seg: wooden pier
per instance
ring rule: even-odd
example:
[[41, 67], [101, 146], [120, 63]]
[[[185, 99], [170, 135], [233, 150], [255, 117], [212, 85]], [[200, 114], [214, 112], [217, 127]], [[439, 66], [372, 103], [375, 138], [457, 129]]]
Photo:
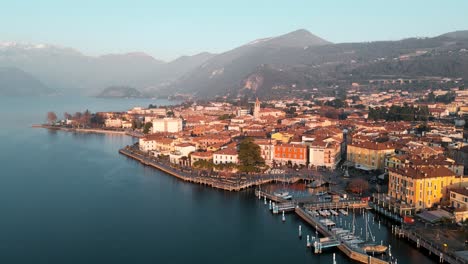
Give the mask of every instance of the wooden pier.
[[418, 249], [422, 247], [429, 251], [429, 254], [433, 254], [439, 257], [440, 264], [445, 262], [451, 264], [466, 264], [465, 260], [460, 257], [455, 256], [447, 254], [447, 253], [442, 251], [435, 246], [431, 241], [427, 241], [420, 236], [413, 232], [409, 230], [402, 229], [401, 227], [396, 226], [392, 226], [392, 233], [400, 238], [406, 238], [411, 241], [415, 243]]
[[368, 202], [358, 200], [356, 201], [350, 201], [330, 202], [315, 203], [307, 204], [305, 207], [310, 210], [314, 211], [315, 210], [323, 210], [344, 209], [363, 209], [361, 208], [369, 209], [369, 207]]
[[[389, 262], [368, 255], [364, 252], [357, 251], [344, 243], [340, 243], [336, 246], [339, 249], [352, 260], [362, 263], [389, 264]], [[295, 212], [298, 216], [313, 227], [324, 236], [333, 238], [335, 236], [331, 232], [320, 223], [318, 222], [302, 208], [296, 206]]]

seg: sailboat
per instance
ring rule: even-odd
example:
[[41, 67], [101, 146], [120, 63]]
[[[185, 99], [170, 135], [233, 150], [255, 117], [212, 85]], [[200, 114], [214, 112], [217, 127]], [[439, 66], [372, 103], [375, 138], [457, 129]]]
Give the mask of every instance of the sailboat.
[[[362, 249], [367, 253], [380, 254], [385, 253], [388, 247], [384, 245], [368, 244], [364, 245], [363, 244]], [[369, 239], [369, 235], [373, 242], [375, 242], [375, 237], [372, 233], [369, 223], [368, 218], [368, 214], [365, 218], [366, 230], [366, 241], [370, 240]]]

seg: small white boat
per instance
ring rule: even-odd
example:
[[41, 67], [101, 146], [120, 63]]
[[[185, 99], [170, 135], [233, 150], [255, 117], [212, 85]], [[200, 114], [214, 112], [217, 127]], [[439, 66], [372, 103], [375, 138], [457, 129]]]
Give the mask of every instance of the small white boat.
[[288, 200], [288, 199], [292, 199], [292, 195], [289, 194], [289, 192], [275, 192], [274, 195], [281, 198]]
[[347, 216], [348, 214], [348, 212], [342, 209], [339, 209], [339, 212], [344, 215]]
[[329, 210], [332, 215], [336, 216], [339, 214], [337, 212], [331, 209]]

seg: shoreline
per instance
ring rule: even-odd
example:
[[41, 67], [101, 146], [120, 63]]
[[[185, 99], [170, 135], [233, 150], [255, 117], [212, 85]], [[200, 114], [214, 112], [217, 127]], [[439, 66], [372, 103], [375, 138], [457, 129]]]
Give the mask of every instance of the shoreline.
[[119, 153], [127, 157], [135, 160], [139, 162], [144, 165], [150, 166], [178, 179], [187, 182], [203, 185], [209, 186], [213, 188], [228, 191], [241, 191], [253, 187], [277, 181], [277, 182], [294, 183], [306, 179], [303, 177], [296, 176], [287, 179], [275, 178], [269, 178], [257, 179], [253, 181], [244, 181], [246, 182], [235, 181], [235, 179], [227, 179], [223, 180], [215, 178], [208, 178], [180, 171], [164, 164], [154, 161], [150, 160], [146, 157], [140, 154], [135, 153], [126, 148], [119, 149]]
[[129, 137], [140, 138], [136, 135], [125, 131], [119, 131], [100, 129], [90, 129], [72, 128], [60, 127], [47, 125], [39, 124], [34, 124], [30, 127], [35, 128], [41, 128], [53, 130], [57, 130], [69, 132], [86, 133], [107, 134], [112, 135], [131, 136]]

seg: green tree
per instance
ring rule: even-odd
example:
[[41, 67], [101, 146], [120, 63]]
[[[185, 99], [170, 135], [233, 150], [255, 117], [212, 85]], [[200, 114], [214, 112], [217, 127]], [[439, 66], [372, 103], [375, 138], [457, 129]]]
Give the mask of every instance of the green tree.
[[219, 115], [218, 120], [224, 120], [231, 119], [235, 116], [232, 114], [224, 114], [220, 116]]
[[152, 122], [149, 122], [145, 123], [143, 130], [144, 135], [145, 134], [148, 134], [153, 125]]
[[243, 172], [256, 172], [260, 171], [260, 167], [264, 166], [265, 162], [261, 155], [260, 147], [256, 144], [254, 142], [252, 138], [246, 138], [239, 144], [239, 159], [240, 163], [239, 170]]
[[214, 168], [214, 163], [212, 161], [202, 160], [197, 160], [199, 161], [195, 161], [192, 165], [193, 167], [203, 169], [210, 169]]

